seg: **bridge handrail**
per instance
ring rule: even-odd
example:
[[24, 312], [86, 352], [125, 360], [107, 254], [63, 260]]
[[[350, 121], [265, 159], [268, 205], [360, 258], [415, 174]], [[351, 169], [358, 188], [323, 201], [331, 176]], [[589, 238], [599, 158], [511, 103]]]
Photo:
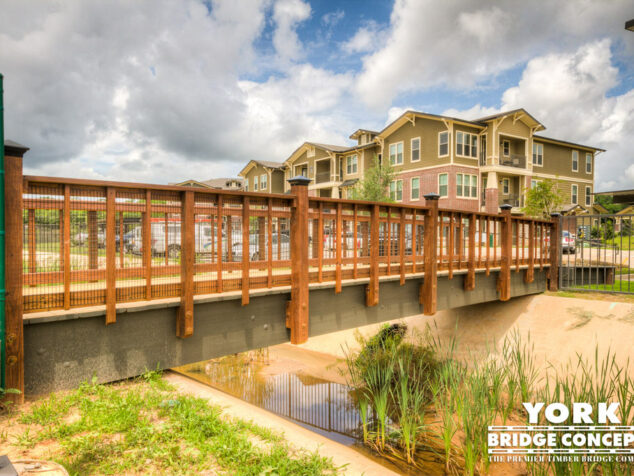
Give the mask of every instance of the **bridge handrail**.
[[[117, 303], [176, 297], [189, 304], [183, 306], [181, 322], [192, 323], [193, 296], [231, 291], [242, 291], [243, 305], [248, 303], [250, 289], [296, 285], [292, 276], [293, 250], [307, 249], [308, 282], [334, 282], [335, 292], [339, 292], [345, 279], [369, 279], [368, 306], [378, 303], [379, 276], [398, 275], [403, 285], [407, 276], [447, 271], [449, 277], [466, 272], [465, 289], [475, 288], [475, 270], [527, 268], [527, 279], [532, 281], [534, 267], [549, 266], [557, 254], [550, 237], [557, 222], [511, 215], [509, 210], [499, 214], [438, 208], [438, 198], [429, 196], [423, 205], [363, 201], [308, 196], [300, 201], [301, 187], [295, 185], [290, 194], [273, 194], [178, 186], [49, 177], [23, 176], [23, 292], [24, 312], [107, 305], [107, 323], [115, 323]], [[291, 229], [293, 218], [305, 214], [307, 233], [305, 242], [299, 244]], [[181, 335], [191, 335], [193, 324], [183, 324]], [[422, 302], [435, 292], [431, 283]], [[427, 311], [436, 312], [433, 304]]]

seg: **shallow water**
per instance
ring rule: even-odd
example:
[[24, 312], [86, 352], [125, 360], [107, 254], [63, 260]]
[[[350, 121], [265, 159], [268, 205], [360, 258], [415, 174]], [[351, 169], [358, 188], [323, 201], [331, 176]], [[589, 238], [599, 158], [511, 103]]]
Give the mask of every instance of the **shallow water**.
[[391, 470], [405, 475], [414, 474], [443, 474], [442, 465], [432, 464], [427, 471], [414, 470], [399, 462], [395, 463], [373, 452], [362, 443], [362, 423], [357, 408], [353, 391], [346, 385], [314, 377], [303, 372], [283, 373], [271, 375], [260, 372], [266, 365], [265, 360], [253, 360], [246, 354], [236, 355], [180, 367], [175, 370], [212, 387], [292, 421], [316, 433], [345, 445], [351, 447]]

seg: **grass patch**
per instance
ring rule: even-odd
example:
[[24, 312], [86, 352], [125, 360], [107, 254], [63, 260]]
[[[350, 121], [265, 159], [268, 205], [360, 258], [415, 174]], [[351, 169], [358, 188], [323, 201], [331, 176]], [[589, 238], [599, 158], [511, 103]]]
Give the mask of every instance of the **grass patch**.
[[630, 236], [617, 236], [614, 238], [606, 240], [606, 244], [614, 246], [623, 250], [634, 250], [634, 237]]
[[601, 291], [624, 292], [634, 292], [634, 281], [615, 280], [613, 284], [591, 284], [587, 285], [579, 286], [581, 289], [596, 290]]
[[[79, 389], [65, 394], [54, 394], [35, 404], [25, 414], [3, 417], [28, 427], [22, 432], [8, 437], [12, 445], [22, 450], [27, 450], [39, 444], [51, 447], [50, 458], [61, 464], [72, 474], [121, 474], [125, 473], [188, 474], [208, 471], [240, 475], [278, 474], [301, 475], [337, 474], [330, 460], [313, 453], [298, 451], [289, 446], [279, 434], [250, 422], [224, 417], [220, 408], [203, 399], [179, 394], [163, 380], [158, 372], [150, 372], [131, 383], [112, 385], [83, 384]], [[10, 431], [10, 421], [5, 421]]]

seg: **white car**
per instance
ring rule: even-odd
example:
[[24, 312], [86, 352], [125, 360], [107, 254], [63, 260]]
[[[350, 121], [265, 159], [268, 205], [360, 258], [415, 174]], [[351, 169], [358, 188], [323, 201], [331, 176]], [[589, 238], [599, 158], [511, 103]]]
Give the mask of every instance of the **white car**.
[[[167, 244], [165, 236], [165, 223], [151, 223], [151, 238], [152, 254], [159, 255], [163, 255], [167, 252], [169, 256], [175, 258], [179, 256], [181, 247], [181, 224], [177, 222], [167, 224]], [[199, 223], [197, 222], [195, 226], [195, 251], [198, 253], [209, 252], [211, 247], [212, 229], [209, 223]], [[142, 253], [143, 249], [142, 228], [140, 225], [132, 231], [130, 240], [127, 245], [129, 251], [136, 253]]]

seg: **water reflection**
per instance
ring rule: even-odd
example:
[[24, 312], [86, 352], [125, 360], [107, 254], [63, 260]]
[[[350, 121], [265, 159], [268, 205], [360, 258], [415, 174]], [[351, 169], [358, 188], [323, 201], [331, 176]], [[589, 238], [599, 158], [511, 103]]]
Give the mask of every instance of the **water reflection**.
[[261, 375], [260, 371], [265, 364], [248, 360], [239, 355], [178, 368], [178, 371], [243, 400], [281, 416], [288, 418], [330, 438], [345, 444], [352, 444], [357, 440], [361, 426], [361, 420], [355, 404], [354, 396], [350, 388], [344, 385], [300, 373], [286, 373], [275, 375]]

